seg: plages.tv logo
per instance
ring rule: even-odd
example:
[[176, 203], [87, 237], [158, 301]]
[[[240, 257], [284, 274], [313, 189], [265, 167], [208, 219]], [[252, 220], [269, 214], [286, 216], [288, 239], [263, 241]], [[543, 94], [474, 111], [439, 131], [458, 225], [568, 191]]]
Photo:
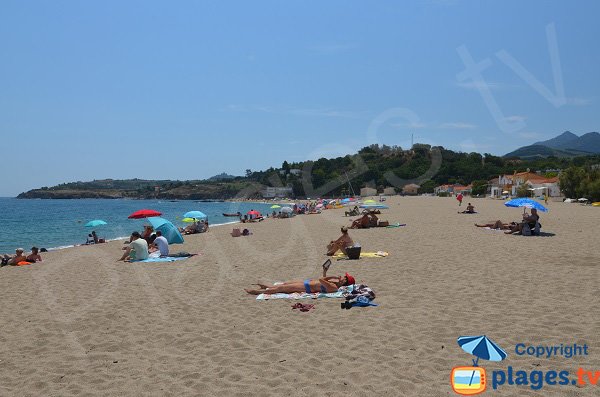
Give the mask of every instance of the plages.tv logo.
[[473, 395], [481, 393], [485, 391], [487, 378], [485, 369], [478, 366], [479, 359], [494, 361], [501, 361], [507, 357], [507, 353], [495, 343], [484, 335], [480, 336], [462, 336], [458, 338], [458, 345], [466, 352], [477, 357], [472, 360], [472, 366], [457, 366], [452, 369], [450, 381], [453, 391], [458, 394], [465, 395]]

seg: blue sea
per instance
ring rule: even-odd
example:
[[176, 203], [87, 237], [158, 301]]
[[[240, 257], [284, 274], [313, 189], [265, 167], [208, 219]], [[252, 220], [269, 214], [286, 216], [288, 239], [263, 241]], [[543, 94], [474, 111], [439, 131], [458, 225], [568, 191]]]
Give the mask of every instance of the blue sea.
[[[184, 213], [193, 210], [199, 210], [206, 214], [211, 226], [239, 221], [234, 217], [224, 217], [222, 213], [245, 213], [252, 209], [257, 210], [264, 214], [270, 213], [269, 204], [247, 203], [152, 200], [119, 200], [97, 199], [53, 200], [0, 198], [0, 253], [14, 253], [15, 248], [21, 247], [27, 250], [33, 246], [50, 249], [63, 248], [84, 243], [89, 233], [94, 229], [100, 238], [115, 239], [127, 237], [136, 230], [141, 232], [146, 221], [127, 219], [130, 214], [141, 209], [150, 209], [162, 212], [162, 217], [168, 219], [177, 226], [187, 226], [181, 220]], [[92, 228], [84, 226], [89, 220], [101, 219], [109, 224]]]

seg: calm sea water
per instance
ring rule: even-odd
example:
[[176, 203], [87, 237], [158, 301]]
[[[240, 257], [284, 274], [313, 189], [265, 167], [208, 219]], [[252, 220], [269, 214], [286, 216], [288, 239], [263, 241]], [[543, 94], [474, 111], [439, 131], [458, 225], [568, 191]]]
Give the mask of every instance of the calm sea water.
[[[126, 217], [139, 209], [152, 209], [163, 213], [162, 217], [168, 219], [177, 226], [187, 226], [181, 220], [184, 213], [193, 210], [199, 210], [207, 215], [210, 225], [229, 223], [237, 220], [237, 218], [222, 216], [222, 213], [234, 213], [239, 211], [243, 214], [254, 208], [264, 214], [269, 213], [269, 204], [245, 203], [178, 201], [84, 199], [76, 200], [53, 200], [0, 198], [0, 253], [14, 253], [15, 248], [21, 247], [27, 250], [33, 246], [48, 248], [60, 248], [85, 243], [88, 234], [95, 229], [99, 237], [109, 239], [128, 237], [134, 230], [142, 231], [145, 220], [131, 220]], [[107, 225], [90, 228], [84, 226], [89, 220], [100, 219], [106, 221]]]

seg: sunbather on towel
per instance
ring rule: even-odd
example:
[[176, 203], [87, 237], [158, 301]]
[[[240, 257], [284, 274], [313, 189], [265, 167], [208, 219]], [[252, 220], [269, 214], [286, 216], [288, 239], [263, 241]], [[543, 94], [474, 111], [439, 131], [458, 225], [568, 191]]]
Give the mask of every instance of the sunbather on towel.
[[348, 228], [344, 226], [341, 229], [342, 235], [336, 240], [330, 242], [327, 247], [327, 251], [326, 255], [331, 256], [335, 254], [339, 250], [346, 254], [346, 248], [354, 245], [353, 241], [350, 237], [348, 233]]
[[317, 280], [310, 279], [302, 280], [293, 280], [276, 285], [256, 284], [261, 288], [257, 289], [244, 289], [248, 294], [257, 295], [262, 294], [291, 293], [336, 293], [340, 287], [355, 284], [355, 278], [346, 272], [344, 276], [327, 276], [327, 271], [331, 263], [330, 259], [323, 264], [323, 276]]
[[503, 223], [501, 220], [497, 220], [497, 221], [484, 224], [475, 224], [476, 227], [486, 227], [491, 229], [508, 230], [517, 225], [516, 222], [507, 223]]

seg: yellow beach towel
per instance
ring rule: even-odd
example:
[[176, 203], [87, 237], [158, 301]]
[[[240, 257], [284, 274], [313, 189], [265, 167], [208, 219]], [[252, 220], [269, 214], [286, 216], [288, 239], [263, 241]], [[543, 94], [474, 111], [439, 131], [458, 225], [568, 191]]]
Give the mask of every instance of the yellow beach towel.
[[[389, 256], [388, 252], [380, 251], [376, 251], [378, 252], [361, 252], [360, 255], [361, 258], [380, 258]], [[347, 256], [341, 252], [338, 252], [334, 257], [341, 259], [347, 259]]]

